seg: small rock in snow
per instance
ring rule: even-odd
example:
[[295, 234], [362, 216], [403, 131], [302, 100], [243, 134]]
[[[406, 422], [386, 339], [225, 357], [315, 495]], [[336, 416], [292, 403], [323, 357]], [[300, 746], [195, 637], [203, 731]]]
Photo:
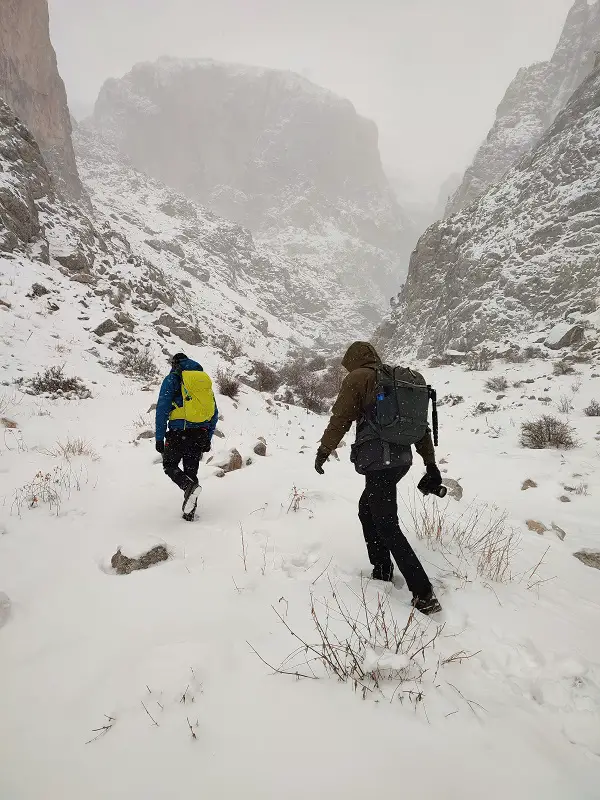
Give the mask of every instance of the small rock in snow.
[[529, 530], [533, 531], [540, 535], [542, 535], [548, 530], [544, 524], [540, 522], [531, 519], [526, 521], [526, 524]]
[[524, 491], [531, 488], [537, 488], [538, 484], [534, 481], [530, 479], [526, 479], [523, 483], [521, 489], [523, 491]]
[[583, 549], [573, 554], [575, 558], [576, 558], [586, 565], [600, 570], [600, 550]]

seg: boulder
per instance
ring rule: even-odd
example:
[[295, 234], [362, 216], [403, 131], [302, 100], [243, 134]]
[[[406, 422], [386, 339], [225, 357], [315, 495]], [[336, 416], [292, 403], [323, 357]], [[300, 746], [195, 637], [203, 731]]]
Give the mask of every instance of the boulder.
[[217, 467], [219, 471], [225, 474], [241, 469], [243, 465], [243, 460], [241, 455], [236, 448], [232, 448], [231, 450], [217, 454], [212, 460], [212, 464], [210, 465]]
[[262, 437], [259, 438], [255, 445], [254, 444], [253, 452], [257, 455], [262, 457], [266, 456], [267, 450], [266, 440]]
[[462, 500], [463, 494], [463, 488], [460, 484], [458, 480], [453, 479], [444, 477], [443, 481], [443, 485], [447, 488], [449, 496], [458, 501]]
[[566, 531], [564, 530], [553, 522], [552, 521], [551, 526], [552, 530], [556, 533], [560, 540], [563, 541], [566, 537]]
[[544, 524], [540, 522], [531, 519], [526, 521], [526, 524], [529, 530], [535, 532], [539, 535], [542, 535], [548, 530]]
[[153, 325], [164, 327], [173, 334], [177, 336], [189, 345], [194, 346], [202, 344], [202, 338], [198, 330], [189, 326], [182, 322], [177, 320], [167, 312], [163, 312]]
[[158, 545], [137, 558], [131, 558], [123, 555], [120, 548], [117, 551], [111, 558], [111, 565], [118, 575], [129, 574], [133, 571], [146, 569], [152, 565], [169, 559], [169, 554], [166, 548], [162, 545]]
[[112, 319], [108, 318], [97, 327], [93, 332], [98, 336], [103, 336], [109, 333], [112, 333], [118, 330], [119, 328], [118, 324]]
[[88, 273], [81, 272], [71, 275], [70, 278], [71, 280], [85, 285], [95, 285], [97, 282], [97, 277]]
[[573, 555], [585, 565], [593, 568], [600, 569], [600, 550], [583, 549], [573, 554]]
[[57, 262], [66, 269], [73, 272], [79, 272], [88, 270], [90, 265], [84, 253], [78, 250], [76, 250], [68, 254], [54, 255]]
[[572, 347], [582, 342], [584, 338], [585, 334], [584, 328], [580, 325], [576, 325], [565, 323], [560, 323], [552, 329], [546, 338], [545, 343], [546, 347], [552, 350], [558, 350], [568, 347]]
[[521, 489], [523, 491], [527, 490], [531, 488], [537, 488], [538, 484], [534, 481], [530, 479], [526, 479], [523, 483]]
[[115, 320], [124, 328], [131, 333], [136, 325], [136, 322], [126, 313], [118, 310], [115, 314]]

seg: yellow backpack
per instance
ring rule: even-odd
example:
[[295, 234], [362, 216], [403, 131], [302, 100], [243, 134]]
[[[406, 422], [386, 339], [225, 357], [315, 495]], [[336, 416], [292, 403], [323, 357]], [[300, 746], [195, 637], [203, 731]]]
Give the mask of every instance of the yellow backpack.
[[170, 415], [170, 420], [182, 419], [192, 423], [201, 423], [210, 421], [215, 414], [215, 402], [211, 379], [206, 372], [200, 371], [184, 370], [181, 374], [181, 388], [183, 400], [182, 408], [175, 405]]

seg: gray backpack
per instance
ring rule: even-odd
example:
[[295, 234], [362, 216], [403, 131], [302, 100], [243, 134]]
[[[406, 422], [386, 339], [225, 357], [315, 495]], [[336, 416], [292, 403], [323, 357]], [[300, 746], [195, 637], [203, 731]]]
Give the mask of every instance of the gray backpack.
[[432, 424], [434, 444], [438, 445], [438, 423], [435, 390], [428, 386], [420, 373], [407, 368], [382, 365], [376, 369], [376, 399], [374, 404], [365, 411], [362, 419], [358, 421], [356, 441], [353, 447], [352, 459], [358, 472], [362, 473], [374, 470], [410, 466], [412, 459], [411, 446], [420, 441], [427, 433], [430, 399], [432, 403]]

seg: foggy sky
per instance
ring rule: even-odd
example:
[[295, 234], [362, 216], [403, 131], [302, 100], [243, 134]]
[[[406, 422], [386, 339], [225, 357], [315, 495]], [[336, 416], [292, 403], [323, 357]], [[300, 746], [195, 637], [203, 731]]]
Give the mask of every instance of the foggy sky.
[[49, 0], [53, 41], [74, 112], [93, 103], [105, 78], [122, 76], [135, 63], [165, 55], [212, 58], [294, 70], [353, 101], [359, 112], [374, 119], [379, 127], [382, 156], [387, 169], [403, 179], [406, 195], [418, 200], [432, 198], [449, 173], [463, 170], [493, 121], [495, 109], [518, 68], [551, 55], [572, 0]]

